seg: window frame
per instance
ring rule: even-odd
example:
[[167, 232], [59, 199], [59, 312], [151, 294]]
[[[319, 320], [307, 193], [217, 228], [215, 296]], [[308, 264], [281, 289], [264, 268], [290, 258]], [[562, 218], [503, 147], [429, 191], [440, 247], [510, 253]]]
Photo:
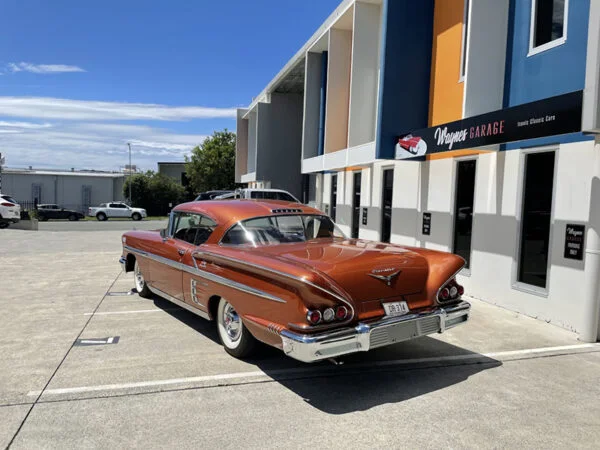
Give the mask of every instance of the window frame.
[[533, 56], [564, 44], [567, 40], [569, 4], [570, 0], [564, 0], [565, 2], [563, 20], [563, 36], [536, 47], [534, 45], [534, 40], [537, 14], [536, 13], [538, 0], [531, 0], [530, 21], [529, 44], [527, 57]]
[[169, 238], [196, 247], [203, 245], [206, 241], [204, 243], [196, 245], [187, 241], [180, 239], [175, 237], [175, 227], [176, 221], [179, 217], [180, 214], [187, 214], [196, 215], [200, 217], [200, 224], [203, 218], [207, 219], [214, 223], [214, 227], [215, 229], [219, 226], [218, 222], [211, 217], [206, 214], [193, 211], [189, 211], [179, 210], [177, 211], [172, 211], [169, 216], [169, 219], [167, 227], [167, 236], [166, 234], [165, 239]]
[[459, 71], [459, 78], [458, 83], [462, 83], [465, 81], [467, 72], [467, 64], [469, 28], [470, 0], [464, 0], [463, 25], [461, 45], [461, 55]]
[[[512, 289], [547, 298], [549, 295], [549, 288], [551, 280], [551, 273], [553, 250], [554, 235], [555, 227], [554, 227], [556, 208], [556, 201], [557, 181], [559, 161], [558, 159], [559, 151], [558, 145], [522, 149], [519, 161], [519, 169], [516, 211], [517, 211], [517, 223], [518, 227], [516, 231], [515, 253], [513, 256], [512, 279]], [[548, 249], [546, 273], [546, 284], [544, 288], [519, 281], [519, 272], [523, 226], [523, 220], [525, 201], [524, 197], [525, 193], [526, 161], [528, 155], [539, 153], [548, 153], [555, 152], [554, 159], [552, 195], [550, 217], [549, 242]]]
[[[453, 201], [451, 219], [452, 223], [450, 240], [451, 244], [450, 248], [450, 252], [454, 253], [455, 249], [456, 215], [456, 209], [458, 189], [458, 170], [460, 162], [469, 161], [475, 161], [475, 179], [473, 193], [473, 219], [475, 216], [475, 204], [477, 197], [477, 191], [478, 185], [477, 180], [477, 176], [479, 172], [479, 155], [471, 155], [467, 156], [454, 158], [454, 167], [452, 192], [451, 192]], [[473, 264], [472, 258], [473, 252], [473, 235], [471, 241], [469, 260], [469, 267], [463, 267], [460, 272], [460, 275], [471, 277]], [[475, 221], [473, 220], [472, 225], [471, 233], [473, 233], [474, 225]]]

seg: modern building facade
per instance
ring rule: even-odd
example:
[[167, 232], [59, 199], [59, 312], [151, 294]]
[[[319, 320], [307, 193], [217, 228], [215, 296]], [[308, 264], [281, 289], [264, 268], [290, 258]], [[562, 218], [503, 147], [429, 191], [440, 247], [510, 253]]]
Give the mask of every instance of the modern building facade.
[[93, 171], [76, 171], [40, 170], [32, 169], [2, 169], [2, 192], [10, 195], [23, 205], [32, 205], [36, 202], [57, 204], [65, 208], [71, 209], [86, 213], [88, 208], [104, 202], [124, 200], [123, 191], [124, 180], [126, 175], [122, 173]]
[[157, 165], [159, 174], [162, 174], [171, 178], [178, 183], [186, 187], [189, 183], [186, 173], [186, 162], [158, 162]]
[[[239, 182], [260, 183], [290, 190], [300, 189], [306, 202], [325, 210], [349, 236], [453, 252], [463, 256], [468, 264], [458, 276], [469, 295], [576, 331], [585, 342], [600, 338], [600, 136], [600, 1], [583, 0], [345, 0], [247, 108], [238, 112], [237, 178]], [[268, 111], [278, 110], [281, 97], [296, 105], [301, 97], [301, 113], [276, 114], [277, 127]]]

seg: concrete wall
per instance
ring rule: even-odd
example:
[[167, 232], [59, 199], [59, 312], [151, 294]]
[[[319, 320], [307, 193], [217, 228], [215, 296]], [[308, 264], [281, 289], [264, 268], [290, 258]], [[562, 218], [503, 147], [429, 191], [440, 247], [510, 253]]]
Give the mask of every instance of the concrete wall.
[[182, 162], [183, 163], [177, 164], [158, 164], [158, 172], [173, 179], [175, 181], [180, 184], [182, 184], [182, 174], [184, 174], [186, 170], [186, 164]]
[[343, 30], [332, 28], [329, 34], [329, 50], [327, 84], [326, 116], [325, 123], [325, 153], [329, 153], [348, 148], [348, 126], [350, 83], [350, 72], [352, 56], [352, 32], [348, 30]]
[[258, 122], [257, 113], [258, 112], [254, 111], [249, 114], [248, 123], [248, 146], [247, 167], [247, 171], [244, 173], [251, 173], [256, 171], [257, 140], [257, 130]]
[[43, 175], [32, 173], [19, 173], [3, 172], [3, 192], [12, 195], [17, 201], [26, 202], [33, 202], [32, 185], [37, 184], [41, 185], [41, 198], [38, 203], [55, 203], [67, 208], [82, 210], [87, 205], [83, 205], [83, 186], [91, 186], [91, 205], [96, 205], [103, 202], [124, 200], [122, 193], [124, 177], [101, 177], [74, 175]]
[[249, 125], [249, 120], [241, 118], [246, 114], [247, 110], [245, 109], [237, 109], [236, 132], [236, 147], [235, 170], [235, 182], [240, 184], [242, 175], [248, 174], [248, 141], [249, 137], [248, 133]]
[[309, 158], [317, 156], [319, 144], [320, 97], [322, 62], [322, 53], [308, 52], [306, 56], [305, 65], [304, 107], [303, 126], [302, 151], [302, 158]]
[[271, 98], [271, 103], [259, 103], [258, 108], [258, 144], [256, 177], [257, 181], [264, 180], [270, 181], [272, 188], [286, 189], [299, 199], [302, 195], [301, 154], [302, 134], [303, 98], [302, 94], [282, 94], [272, 93]]
[[380, 23], [381, 13], [380, 5], [357, 2], [355, 6], [352, 40], [352, 59], [349, 106], [348, 140], [348, 147], [353, 147], [374, 141], [375, 137], [375, 127], [377, 111], [377, 95], [379, 68]]
[[509, 1], [487, 0], [471, 0], [470, 5], [468, 28], [468, 50], [466, 64], [466, 70], [464, 104], [464, 118], [501, 109], [503, 105], [506, 57]]

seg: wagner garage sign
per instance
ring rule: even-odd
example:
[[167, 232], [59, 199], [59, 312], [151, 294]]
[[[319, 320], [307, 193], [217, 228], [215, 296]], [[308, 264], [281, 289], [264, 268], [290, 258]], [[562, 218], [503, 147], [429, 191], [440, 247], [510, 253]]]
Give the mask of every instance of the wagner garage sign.
[[454, 150], [475, 148], [504, 143], [581, 131], [583, 91], [577, 91], [571, 93], [463, 119], [434, 127], [415, 131], [398, 137], [395, 150], [395, 159], [405, 159]]

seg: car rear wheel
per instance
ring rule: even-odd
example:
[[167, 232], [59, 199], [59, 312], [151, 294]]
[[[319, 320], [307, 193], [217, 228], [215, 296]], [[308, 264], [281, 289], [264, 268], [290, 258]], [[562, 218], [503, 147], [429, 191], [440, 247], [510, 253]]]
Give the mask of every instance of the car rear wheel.
[[103, 213], [101, 212], [97, 214], [96, 217], [98, 221], [106, 221], [107, 219], [107, 217], [105, 213]]
[[147, 298], [151, 298], [152, 294], [147, 285], [144, 278], [138, 263], [136, 259], [134, 267], [134, 275], [135, 287], [138, 294], [142, 297]]
[[0, 229], [3, 229], [8, 227], [9, 226], [8, 222], [0, 222]]
[[40, 216], [39, 220], [42, 221], [48, 221], [48, 217], [46, 216]]
[[68, 220], [71, 221], [77, 221], [78, 219], [78, 217], [76, 215], [72, 214], [68, 216]]
[[244, 358], [250, 355], [254, 352], [256, 345], [256, 340], [249, 331], [243, 324], [241, 318], [232, 305], [226, 300], [222, 298], [219, 301], [217, 316], [217, 327], [219, 338], [227, 353], [237, 358]]
[[141, 214], [137, 213], [133, 213], [132, 215], [132, 219], [136, 221], [138, 221], [142, 219], [142, 218]]

